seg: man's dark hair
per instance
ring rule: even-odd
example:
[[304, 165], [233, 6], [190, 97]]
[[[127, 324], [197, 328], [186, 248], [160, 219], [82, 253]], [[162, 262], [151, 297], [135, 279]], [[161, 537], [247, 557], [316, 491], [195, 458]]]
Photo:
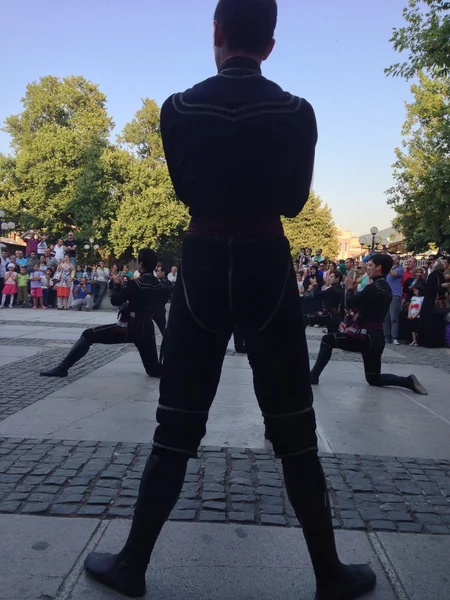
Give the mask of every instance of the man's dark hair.
[[142, 263], [143, 268], [148, 272], [152, 272], [155, 268], [157, 263], [157, 257], [156, 252], [151, 249], [147, 247], [148, 248], [143, 248], [139, 251], [137, 260]]
[[263, 54], [272, 40], [277, 22], [277, 0], [219, 0], [213, 19], [220, 24], [224, 33], [228, 47], [231, 51], [241, 51], [251, 54]]
[[356, 263], [355, 262], [354, 258], [352, 257], [347, 257], [346, 261], [347, 260], [351, 261], [352, 264]]
[[391, 271], [393, 264], [393, 260], [391, 256], [387, 254], [380, 253], [376, 253], [371, 257], [371, 261], [376, 265], [381, 265], [382, 269], [382, 274], [386, 276]]
[[343, 279], [343, 275], [341, 271], [334, 271], [333, 273], [336, 280], [338, 280], [339, 283], [342, 283]]

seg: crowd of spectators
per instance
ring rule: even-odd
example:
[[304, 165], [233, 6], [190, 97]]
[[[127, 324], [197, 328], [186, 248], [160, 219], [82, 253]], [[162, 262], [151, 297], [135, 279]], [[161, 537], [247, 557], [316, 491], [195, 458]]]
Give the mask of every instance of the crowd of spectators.
[[[54, 243], [48, 243], [48, 236], [30, 230], [24, 234], [23, 238], [26, 243], [26, 250], [17, 250], [11, 254], [5, 247], [1, 249], [0, 266], [0, 309], [18, 307], [22, 308], [67, 310], [71, 309], [92, 311], [99, 309], [105, 296], [109, 291], [113, 284], [126, 285], [129, 280], [139, 277], [139, 271], [132, 271], [128, 265], [113, 264], [110, 270], [103, 260], [95, 264], [77, 263], [78, 244], [71, 231], [65, 240], [59, 239]], [[176, 282], [177, 268], [168, 269], [159, 262], [154, 275], [161, 279], [166, 279], [172, 283]]]
[[[434, 347], [450, 346], [450, 256], [438, 257], [431, 254], [421, 265], [413, 255], [402, 259], [398, 254], [392, 253], [393, 267], [387, 279], [393, 294], [392, 302], [384, 324], [384, 331], [386, 342], [398, 345], [402, 342], [413, 346]], [[350, 257], [338, 262], [325, 260], [320, 248], [314, 252], [309, 248], [302, 248], [294, 262], [299, 292], [302, 299], [304, 313], [316, 313], [323, 308], [323, 295], [319, 294], [333, 285], [329, 278], [333, 272], [340, 271], [344, 277], [352, 277], [357, 283], [357, 292], [360, 292], [371, 282], [366, 272], [367, 257], [362, 261]]]

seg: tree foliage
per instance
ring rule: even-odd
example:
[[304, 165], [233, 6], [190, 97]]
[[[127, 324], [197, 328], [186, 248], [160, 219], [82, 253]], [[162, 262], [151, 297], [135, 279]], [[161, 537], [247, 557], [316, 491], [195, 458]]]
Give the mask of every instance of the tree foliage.
[[323, 255], [329, 259], [334, 259], [338, 253], [338, 231], [333, 219], [331, 211], [327, 204], [323, 204], [319, 196], [312, 192], [300, 215], [291, 219], [283, 218], [283, 223], [285, 234], [290, 243], [293, 256], [296, 256], [302, 247], [321, 248], [323, 251]]
[[388, 191], [388, 203], [395, 208], [397, 216], [393, 224], [403, 232], [407, 240], [408, 249], [417, 252], [426, 251], [431, 243], [443, 249], [450, 250], [450, 78], [430, 78], [421, 72], [419, 76], [419, 83], [412, 86], [414, 101], [407, 105], [407, 118], [402, 131], [404, 138], [402, 149], [396, 148], [397, 161], [394, 165], [394, 177], [397, 184]]
[[389, 75], [400, 76], [410, 79], [417, 75], [419, 71], [424, 70], [439, 77], [447, 77], [450, 72], [450, 2], [442, 0], [409, 0], [408, 6], [402, 11], [407, 25], [400, 28], [394, 28], [391, 41], [396, 52], [408, 52], [407, 59], [403, 62], [396, 63], [384, 71]]
[[120, 205], [115, 219], [112, 224], [109, 238], [116, 255], [132, 251], [136, 253], [140, 247], [148, 245], [155, 249], [163, 260], [172, 261], [179, 258], [182, 239], [189, 220], [187, 208], [177, 200], [169, 175], [164, 156], [159, 124], [160, 120], [160, 109], [153, 100], [144, 99], [142, 106], [130, 123], [126, 124], [122, 133], [117, 140], [130, 150], [127, 175], [122, 185]]
[[97, 225], [111, 209], [108, 205], [108, 191], [104, 187], [102, 156], [109, 144], [108, 137], [113, 124], [106, 111], [106, 98], [95, 85], [81, 77], [70, 76], [64, 79], [48, 76], [28, 85], [23, 101], [24, 111], [6, 119], [4, 130], [11, 135], [15, 158], [2, 159], [0, 186], [0, 194], [5, 200], [5, 207], [18, 224], [24, 229], [32, 227], [60, 235], [69, 229], [74, 229], [83, 234], [103, 237]]

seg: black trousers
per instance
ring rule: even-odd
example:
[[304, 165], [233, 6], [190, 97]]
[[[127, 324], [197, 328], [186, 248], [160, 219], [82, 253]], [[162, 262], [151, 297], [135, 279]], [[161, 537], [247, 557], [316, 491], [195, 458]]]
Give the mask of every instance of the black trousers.
[[[265, 421], [268, 434], [278, 457], [294, 456], [310, 452], [317, 455], [316, 421], [312, 405], [313, 399], [309, 378], [309, 360], [299, 295], [288, 242], [284, 237], [245, 241], [189, 235], [184, 240], [182, 261], [173, 295], [166, 333], [159, 406], [157, 412], [158, 425], [154, 438], [154, 449], [164, 449], [194, 457], [205, 433], [209, 411], [217, 390], [228, 342], [234, 330], [238, 329], [244, 337], [250, 365], [253, 371], [255, 393]], [[253, 281], [266, 277], [267, 272], [271, 273], [271, 283], [262, 294]]]
[[339, 332], [326, 335], [322, 337], [320, 348], [316, 363], [311, 372], [311, 376], [313, 380], [318, 378], [328, 363], [331, 358], [333, 349], [336, 348], [351, 352], [356, 352], [362, 354], [364, 365], [365, 376], [368, 384], [374, 386], [397, 386], [412, 389], [411, 381], [407, 377], [403, 377], [391, 374], [381, 374], [381, 358], [385, 345], [385, 341], [383, 331], [372, 331], [362, 338], [354, 337], [344, 333]]
[[112, 324], [93, 327], [83, 331], [82, 336], [89, 345], [96, 344], [110, 344], [133, 343], [136, 347], [141, 357], [144, 368], [148, 374], [153, 375], [159, 367], [153, 321], [141, 322], [132, 321], [128, 323], [128, 327], [121, 327], [116, 324]]
[[305, 327], [314, 325], [318, 325], [322, 326], [327, 327], [328, 333], [333, 333], [337, 332], [339, 326], [340, 318], [339, 314], [334, 314], [327, 312], [326, 314], [320, 315], [316, 313], [305, 314], [303, 318], [304, 324]]

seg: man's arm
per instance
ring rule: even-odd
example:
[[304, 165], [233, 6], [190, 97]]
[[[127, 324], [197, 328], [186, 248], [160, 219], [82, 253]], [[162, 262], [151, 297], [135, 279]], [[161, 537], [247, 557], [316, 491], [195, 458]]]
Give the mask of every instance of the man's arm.
[[370, 299], [377, 296], [377, 292], [374, 286], [368, 285], [370, 286], [365, 287], [363, 291], [359, 293], [355, 293], [355, 288], [348, 289], [346, 293], [345, 302], [347, 308], [356, 309], [361, 308], [362, 304], [366, 302], [370, 302]]
[[170, 96], [164, 103], [161, 109], [160, 118], [160, 127], [164, 151], [169, 172], [175, 192], [178, 198], [184, 202], [182, 190], [182, 182], [178, 175], [176, 165], [177, 161], [176, 156], [177, 149], [175, 137], [175, 131], [174, 127], [176, 115], [173, 105], [173, 100], [174, 96]]
[[393, 268], [390, 272], [390, 275], [394, 277], [402, 277], [404, 271], [402, 266], [398, 265], [397, 266]]
[[128, 283], [125, 287], [121, 287], [119, 284], [115, 283], [113, 287], [112, 286], [110, 301], [113, 306], [119, 306], [127, 301], [129, 301], [133, 294], [136, 284], [134, 280], [128, 282]]
[[297, 157], [297, 164], [295, 170], [294, 188], [292, 197], [288, 199], [287, 203], [283, 208], [283, 214], [287, 217], [294, 217], [298, 215], [303, 208], [309, 196], [311, 189], [313, 176], [315, 155], [315, 148], [318, 137], [317, 124], [313, 108], [310, 103], [302, 98], [298, 117], [301, 123], [301, 140], [300, 153], [295, 147], [295, 152], [299, 154]]

